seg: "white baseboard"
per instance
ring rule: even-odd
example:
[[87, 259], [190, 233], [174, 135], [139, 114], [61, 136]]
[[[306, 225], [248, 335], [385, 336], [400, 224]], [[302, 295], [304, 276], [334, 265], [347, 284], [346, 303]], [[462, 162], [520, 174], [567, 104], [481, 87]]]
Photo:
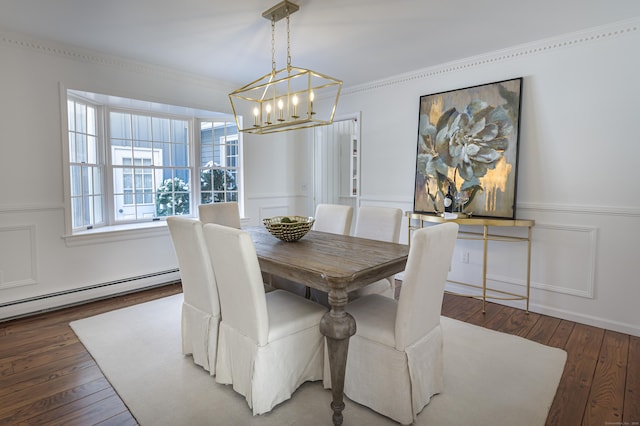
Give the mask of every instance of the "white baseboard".
[[37, 314], [48, 311], [81, 304], [105, 298], [177, 282], [180, 280], [179, 270], [175, 269], [130, 278], [73, 289], [12, 301], [0, 305], [0, 322]]
[[[557, 318], [583, 324], [640, 337], [640, 325], [623, 323], [599, 317], [588, 315], [535, 303], [530, 303], [528, 311]], [[481, 289], [473, 289], [452, 283], [447, 283], [445, 289], [454, 293], [475, 294], [481, 295]], [[494, 300], [487, 297], [487, 301], [498, 304], [524, 310], [526, 305], [524, 300]]]

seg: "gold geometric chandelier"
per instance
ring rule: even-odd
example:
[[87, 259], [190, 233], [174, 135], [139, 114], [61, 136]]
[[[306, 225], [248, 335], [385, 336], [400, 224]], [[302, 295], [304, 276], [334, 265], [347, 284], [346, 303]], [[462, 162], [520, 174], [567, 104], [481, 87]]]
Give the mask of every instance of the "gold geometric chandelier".
[[[333, 120], [342, 85], [341, 81], [312, 70], [292, 66], [290, 50], [290, 15], [300, 9], [298, 5], [285, 0], [261, 14], [271, 21], [272, 35], [272, 67], [271, 72], [229, 94], [231, 104], [236, 123], [241, 132], [262, 134], [293, 130], [331, 124]], [[275, 54], [275, 23], [286, 16], [287, 32], [287, 66], [276, 71]], [[242, 111], [251, 114], [251, 119], [247, 119], [241, 126]]]

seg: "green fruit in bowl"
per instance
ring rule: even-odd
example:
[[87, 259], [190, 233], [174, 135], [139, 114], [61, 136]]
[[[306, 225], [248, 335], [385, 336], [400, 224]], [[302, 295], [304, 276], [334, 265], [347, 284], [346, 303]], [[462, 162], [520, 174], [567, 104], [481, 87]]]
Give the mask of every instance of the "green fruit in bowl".
[[283, 217], [281, 220], [281, 223], [292, 223], [291, 219], [287, 217]]

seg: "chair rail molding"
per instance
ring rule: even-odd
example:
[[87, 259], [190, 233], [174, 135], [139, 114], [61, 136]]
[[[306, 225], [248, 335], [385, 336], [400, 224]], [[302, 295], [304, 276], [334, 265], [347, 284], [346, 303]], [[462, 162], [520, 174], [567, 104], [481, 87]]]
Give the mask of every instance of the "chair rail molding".
[[585, 214], [590, 215], [623, 216], [636, 217], [640, 217], [640, 209], [632, 208], [588, 205], [573, 205], [546, 203], [525, 203], [517, 203], [517, 207], [516, 211], [525, 210], [558, 213]]
[[289, 214], [288, 212], [289, 206], [286, 204], [279, 205], [267, 205], [259, 207], [259, 220], [261, 225], [263, 219], [278, 216], [284, 216]]
[[0, 213], [33, 212], [43, 211], [62, 210], [65, 208], [64, 204], [46, 204], [27, 204], [5, 205], [0, 205]]

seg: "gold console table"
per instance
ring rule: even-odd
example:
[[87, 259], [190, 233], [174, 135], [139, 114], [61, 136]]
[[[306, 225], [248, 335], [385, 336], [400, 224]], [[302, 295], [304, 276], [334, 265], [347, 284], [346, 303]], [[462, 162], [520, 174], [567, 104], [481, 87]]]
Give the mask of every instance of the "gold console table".
[[[457, 239], [470, 240], [483, 240], [483, 259], [482, 286], [458, 281], [448, 280], [449, 282], [482, 290], [482, 295], [468, 294], [462, 294], [462, 296], [478, 298], [482, 300], [482, 312], [485, 313], [486, 299], [503, 300], [526, 300], [526, 313], [529, 313], [531, 258], [532, 229], [535, 224], [534, 220], [487, 218], [462, 218], [446, 219], [441, 216], [434, 214], [418, 213], [409, 211], [404, 214], [408, 219], [408, 240], [410, 245], [412, 231], [424, 227], [425, 222], [430, 223], [440, 223], [451, 222], [466, 226], [482, 226], [483, 233], [463, 231], [459, 231]], [[527, 250], [526, 295], [518, 294], [487, 287], [487, 255], [488, 241], [513, 242], [527, 242]], [[489, 227], [528, 227], [527, 237], [522, 237], [499, 235], [489, 233]]]

